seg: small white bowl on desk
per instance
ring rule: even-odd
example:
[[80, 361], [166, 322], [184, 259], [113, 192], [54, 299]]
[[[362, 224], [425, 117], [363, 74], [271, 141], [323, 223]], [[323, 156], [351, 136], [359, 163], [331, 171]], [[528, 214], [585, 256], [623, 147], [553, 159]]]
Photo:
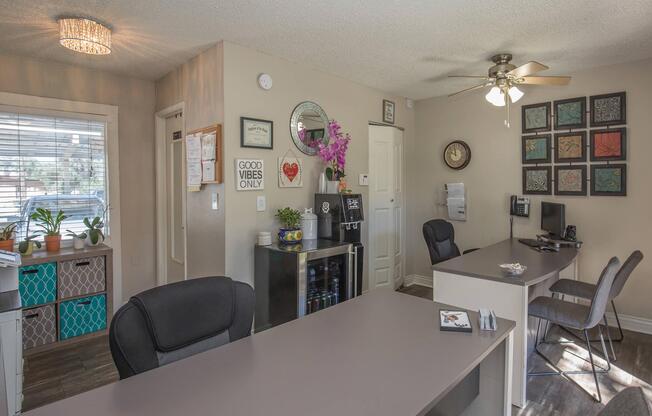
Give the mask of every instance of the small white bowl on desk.
[[503, 271], [512, 276], [517, 276], [521, 275], [527, 270], [527, 266], [525, 266], [519, 263], [512, 263], [510, 264], [500, 264], [499, 266]]

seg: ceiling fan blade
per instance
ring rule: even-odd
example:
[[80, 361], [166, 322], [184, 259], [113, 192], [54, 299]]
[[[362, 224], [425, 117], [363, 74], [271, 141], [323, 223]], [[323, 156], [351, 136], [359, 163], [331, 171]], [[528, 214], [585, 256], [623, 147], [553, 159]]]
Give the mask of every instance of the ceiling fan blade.
[[541, 71], [549, 69], [549, 67], [535, 61], [531, 61], [514, 69], [508, 72], [507, 75], [511, 76], [514, 78], [521, 78]]
[[455, 96], [472, 91], [483, 88], [488, 85], [490, 85], [490, 83], [484, 83], [479, 85], [478, 85], [462, 90], [452, 94], [449, 94], [448, 97], [452, 97]]
[[572, 77], [566, 76], [532, 76], [530, 77], [524, 77], [518, 80], [518, 84], [541, 85], [560, 85], [558, 86], [568, 85]]
[[486, 76], [482, 76], [464, 75], [450, 75], [447, 77], [454, 78], [472, 78], [487, 79], [491, 79], [485, 75]]

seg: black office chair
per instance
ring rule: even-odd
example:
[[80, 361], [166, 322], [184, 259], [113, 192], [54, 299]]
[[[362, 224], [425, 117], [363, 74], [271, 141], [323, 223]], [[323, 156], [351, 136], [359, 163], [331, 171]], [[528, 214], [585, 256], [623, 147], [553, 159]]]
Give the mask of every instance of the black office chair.
[[[616, 359], [613, 342], [620, 342], [625, 338], [615, 305], [614, 300], [621, 292], [632, 272], [642, 260], [644, 256], [639, 250], [635, 250], [624, 263], [616, 275], [610, 294], [609, 299], [614, 312], [615, 317], [619, 332], [619, 338], [612, 339], [606, 315], [604, 316], [604, 320], [614, 362]], [[596, 290], [596, 285], [590, 283], [569, 279], [560, 279], [551, 286], [549, 290], [555, 295], [561, 296], [562, 298], [566, 295], [589, 300], [593, 298]], [[596, 342], [599, 340], [590, 340]]]
[[[583, 305], [545, 296], [540, 296], [530, 302], [527, 315], [538, 318], [538, 322], [535, 341], [535, 352], [547, 361], [549, 365], [553, 367], [556, 371], [536, 372], [527, 373], [531, 376], [538, 376], [559, 375], [566, 376], [572, 374], [593, 374], [597, 392], [597, 401], [602, 402], [601, 394], [597, 374], [610, 371], [611, 365], [602, 333], [599, 323], [603, 318], [609, 299], [610, 292], [614, 282], [616, 274], [620, 266], [619, 260], [614, 256], [604, 268], [598, 281], [590, 306]], [[539, 350], [540, 339], [539, 334], [542, 319], [552, 324], [568, 327], [583, 332], [586, 340], [587, 349], [591, 366], [591, 371], [564, 371], [558, 368], [556, 364]], [[601, 368], [597, 371], [587, 330], [597, 327], [605, 359], [607, 363], [607, 368]], [[572, 379], [567, 377], [571, 381], [583, 389], [584, 388]], [[546, 336], [544, 331], [544, 341]]]
[[[431, 260], [431, 264], [436, 264], [452, 258], [460, 256], [460, 251], [454, 240], [454, 229], [451, 223], [442, 219], [432, 219], [423, 224], [423, 233], [429, 252]], [[477, 248], [464, 251], [463, 254], [466, 254], [476, 250]]]
[[111, 323], [109, 335], [110, 349], [121, 379], [126, 378], [228, 343], [250, 335], [255, 305], [254, 291], [248, 284], [234, 281], [227, 277], [206, 277], [174, 283], [144, 291], [134, 296], [116, 312]]

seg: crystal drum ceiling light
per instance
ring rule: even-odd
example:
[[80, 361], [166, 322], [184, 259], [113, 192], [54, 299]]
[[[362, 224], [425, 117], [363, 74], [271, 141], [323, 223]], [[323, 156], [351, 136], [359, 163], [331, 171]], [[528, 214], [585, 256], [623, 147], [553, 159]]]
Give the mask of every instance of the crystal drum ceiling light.
[[111, 30], [107, 27], [95, 21], [84, 18], [62, 18], [58, 20], [60, 31], [60, 45], [77, 52], [94, 55], [105, 55], [111, 53]]

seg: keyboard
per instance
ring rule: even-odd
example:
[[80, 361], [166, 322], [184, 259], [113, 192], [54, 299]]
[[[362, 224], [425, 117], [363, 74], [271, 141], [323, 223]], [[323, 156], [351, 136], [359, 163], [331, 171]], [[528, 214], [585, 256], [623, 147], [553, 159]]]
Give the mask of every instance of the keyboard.
[[532, 239], [518, 239], [519, 242], [530, 247], [537, 248], [544, 247], [542, 246], [547, 246], [547, 244], [538, 240]]

